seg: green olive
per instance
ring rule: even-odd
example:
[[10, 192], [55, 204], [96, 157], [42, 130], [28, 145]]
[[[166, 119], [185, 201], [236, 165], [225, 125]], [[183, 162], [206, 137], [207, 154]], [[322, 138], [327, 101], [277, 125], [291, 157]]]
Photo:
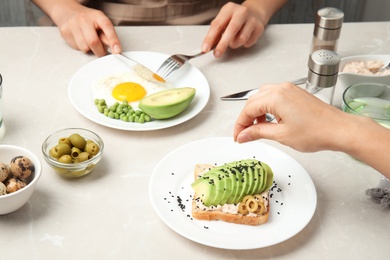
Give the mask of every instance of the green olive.
[[92, 155], [87, 152], [83, 152], [79, 154], [78, 158], [78, 162], [83, 162], [88, 160], [92, 158]]
[[63, 137], [58, 140], [59, 145], [60, 143], [64, 143], [70, 146], [71, 148], [72, 145], [70, 139], [67, 137]]
[[249, 212], [253, 212], [252, 213], [256, 211], [257, 210], [259, 205], [255, 198], [252, 197], [250, 198], [246, 201], [246, 206]]
[[63, 155], [59, 158], [59, 162], [64, 163], [72, 163], [72, 157], [70, 155], [66, 154], [64, 155]]
[[57, 159], [60, 157], [60, 156], [57, 151], [55, 147], [54, 147], [50, 149], [49, 153], [52, 158]]
[[82, 150], [84, 149], [86, 145], [86, 141], [83, 137], [76, 133], [74, 134], [72, 134], [69, 138], [73, 146], [78, 148]]
[[241, 202], [240, 204], [239, 202], [238, 208], [238, 212], [244, 215], [248, 214], [249, 212], [246, 206], [246, 204]]
[[73, 159], [77, 158], [81, 152], [81, 151], [80, 149], [76, 147], [72, 147], [71, 150], [70, 156], [71, 155]]
[[71, 151], [71, 150], [70, 146], [64, 143], [60, 143], [55, 146], [55, 149], [60, 158], [63, 155], [67, 154], [69, 155]]
[[90, 142], [86, 145], [85, 150], [85, 151], [94, 156], [95, 155], [100, 151], [100, 147], [94, 142], [92, 142], [94, 141]]

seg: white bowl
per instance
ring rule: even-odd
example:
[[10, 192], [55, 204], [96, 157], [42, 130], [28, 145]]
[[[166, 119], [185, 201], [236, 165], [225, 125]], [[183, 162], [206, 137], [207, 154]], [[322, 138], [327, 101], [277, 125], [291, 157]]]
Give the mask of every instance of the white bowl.
[[377, 54], [379, 55], [360, 55], [352, 56], [341, 58], [339, 68], [338, 80], [344, 89], [354, 84], [365, 82], [373, 83], [390, 84], [390, 75], [362, 75], [354, 73], [341, 72], [346, 64], [355, 61], [380, 61], [387, 65], [390, 61], [390, 55], [383, 55]]
[[338, 79], [334, 94], [333, 101], [333, 106], [340, 108], [342, 107], [342, 97], [345, 90], [350, 86], [356, 84], [365, 82], [369, 83], [390, 84], [390, 75], [359, 75], [361, 74], [342, 72], [345, 65], [350, 62], [357, 61], [380, 61], [387, 65], [390, 61], [390, 55], [384, 55], [378, 54], [376, 55], [360, 55], [344, 57], [340, 61]]
[[27, 185], [23, 188], [15, 192], [0, 196], [0, 215], [8, 214], [15, 211], [20, 208], [29, 200], [35, 189], [37, 183], [41, 175], [42, 167], [40, 161], [36, 155], [30, 151], [24, 148], [16, 146], [10, 145], [0, 145], [0, 161], [8, 165], [12, 159], [17, 156], [24, 156], [30, 159], [34, 165], [34, 173], [29, 177], [27, 181]]

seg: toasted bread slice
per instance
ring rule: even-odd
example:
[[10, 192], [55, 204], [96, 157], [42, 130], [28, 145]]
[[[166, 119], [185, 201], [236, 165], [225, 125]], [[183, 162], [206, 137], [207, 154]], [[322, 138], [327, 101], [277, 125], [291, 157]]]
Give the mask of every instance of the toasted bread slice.
[[[220, 207], [213, 207], [206, 208], [205, 206], [201, 207], [199, 205], [200, 202], [196, 193], [194, 197], [192, 204], [192, 215], [195, 219], [204, 220], [219, 220], [232, 223], [256, 226], [268, 222], [270, 207], [268, 202], [266, 206], [266, 210], [263, 214], [259, 215], [252, 213], [244, 215], [239, 213], [231, 213], [222, 211]], [[194, 172], [194, 178], [195, 180], [200, 177], [201, 175], [215, 166], [208, 164], [196, 164]], [[236, 211], [237, 206], [232, 204], [231, 207], [233, 208], [232, 212]], [[267, 197], [266, 200], [269, 201], [268, 191], [265, 193]]]

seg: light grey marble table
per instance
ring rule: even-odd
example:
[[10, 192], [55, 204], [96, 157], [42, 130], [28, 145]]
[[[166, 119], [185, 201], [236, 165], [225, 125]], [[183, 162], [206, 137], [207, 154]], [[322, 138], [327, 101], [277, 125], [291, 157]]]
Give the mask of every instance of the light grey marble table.
[[[232, 136], [233, 125], [245, 101], [229, 102], [219, 100], [220, 96], [249, 88], [259, 87], [264, 83], [282, 82], [306, 76], [308, 55], [313, 25], [271, 25], [254, 48], [230, 51], [221, 59], [214, 59], [212, 55], [205, 55], [190, 62], [202, 71], [210, 84], [211, 96], [207, 106], [194, 118], [180, 125], [162, 130], [143, 132], [114, 130], [92, 122], [76, 111], [70, 103], [67, 92], [70, 79], [79, 68], [97, 58], [74, 50], [64, 42], [56, 28], [21, 27], [17, 28], [0, 28], [0, 72], [3, 76], [4, 98], [3, 106], [6, 134], [0, 143], [23, 146], [38, 154], [43, 164], [43, 173], [36, 190], [29, 202], [19, 210], [9, 215], [0, 216], [0, 259], [388, 259], [390, 254], [388, 250], [390, 239], [390, 211], [380, 207], [365, 196], [365, 190], [377, 185], [380, 175], [374, 170], [342, 153], [326, 151], [314, 153], [301, 153], [271, 141], [262, 141], [287, 153], [301, 164], [311, 177], [316, 187], [318, 199], [316, 212], [308, 225], [295, 236], [281, 243], [269, 247], [244, 251], [213, 248], [196, 243], [181, 236], [165, 225], [152, 208], [148, 193], [148, 184], [154, 168], [167, 153], [184, 144], [207, 137]], [[62, 179], [45, 163], [41, 154], [41, 144], [49, 134], [59, 129], [68, 127], [83, 127], [97, 132], [105, 141], [104, 159], [90, 175], [76, 180]], [[208, 26], [180, 27], [121, 27], [117, 29], [125, 51], [150, 51], [170, 54], [198, 52]], [[344, 56], [363, 54], [390, 54], [390, 22], [378, 23], [344, 23], [339, 44], [339, 55]]]

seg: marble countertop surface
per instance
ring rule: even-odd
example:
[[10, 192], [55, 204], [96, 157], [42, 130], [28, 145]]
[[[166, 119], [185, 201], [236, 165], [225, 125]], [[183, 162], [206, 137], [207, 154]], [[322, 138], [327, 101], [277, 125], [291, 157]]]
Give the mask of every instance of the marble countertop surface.
[[[186, 122], [171, 128], [145, 132], [116, 130], [92, 122], [76, 111], [68, 97], [68, 85], [71, 78], [81, 67], [95, 60], [95, 56], [73, 50], [63, 41], [56, 27], [0, 27], [0, 72], [3, 77], [3, 110], [6, 133], [0, 144], [11, 144], [25, 147], [38, 155], [43, 165], [43, 174], [32, 197], [22, 208], [11, 214], [0, 216], [0, 259], [207, 259], [385, 259], [389, 258], [388, 245], [390, 238], [390, 212], [371, 201], [365, 194], [365, 190], [378, 185], [380, 173], [342, 153], [326, 151], [314, 153], [301, 153], [269, 140], [262, 141], [288, 154], [304, 167], [314, 182], [317, 193], [317, 207], [312, 219], [303, 230], [291, 238], [278, 244], [263, 248], [248, 250], [232, 250], [209, 247], [184, 238], [168, 227], [155, 213], [149, 198], [149, 181], [155, 167], [166, 154], [187, 143], [209, 137], [232, 136], [233, 125], [245, 101], [220, 101], [221, 96], [243, 90], [258, 87], [265, 83], [275, 83], [307, 76], [307, 63], [313, 29], [312, 24], [291, 24], [287, 25], [270, 25], [258, 43], [253, 48], [230, 50], [222, 59], [214, 59], [212, 55], [205, 55], [191, 61], [205, 76], [209, 82], [211, 91], [210, 100], [200, 114]], [[70, 127], [80, 127], [93, 130], [105, 140], [104, 158], [94, 171], [83, 178], [70, 180], [60, 177], [43, 160], [41, 145], [45, 138], [54, 131]], [[202, 26], [152, 27], [118, 27], [117, 31], [125, 51], [148, 51], [166, 53], [197, 53], [209, 27]], [[372, 23], [344, 23], [337, 51], [341, 57], [363, 54], [390, 54], [390, 22]], [[336, 96], [342, 90], [337, 85]]]

